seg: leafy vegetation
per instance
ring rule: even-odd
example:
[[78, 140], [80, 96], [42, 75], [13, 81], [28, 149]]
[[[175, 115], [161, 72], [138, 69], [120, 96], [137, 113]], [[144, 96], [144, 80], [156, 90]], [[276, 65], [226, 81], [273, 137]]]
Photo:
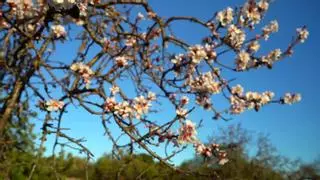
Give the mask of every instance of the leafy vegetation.
[[[40, 157], [37, 167], [32, 177], [33, 180], [52, 179], [61, 179], [78, 180], [87, 178], [94, 180], [117, 179], [190, 179], [212, 179], [213, 176], [217, 179], [268, 179], [272, 180], [293, 179], [320, 179], [320, 159], [311, 164], [303, 164], [298, 161], [293, 161], [281, 156], [276, 153], [275, 149], [265, 135], [258, 135], [254, 133], [250, 133], [239, 125], [221, 129], [219, 134], [215, 135], [215, 141], [225, 141], [224, 146], [228, 147], [228, 157], [230, 162], [222, 166], [209, 160], [197, 155], [193, 159], [183, 162], [179, 167], [183, 172], [174, 171], [155, 160], [149, 154], [125, 154], [119, 160], [110, 154], [106, 154], [94, 161], [88, 162], [86, 158], [82, 158], [62, 151], [55, 157]], [[23, 151], [19, 149], [12, 149], [7, 155], [7, 159], [0, 163], [1, 166], [0, 179], [7, 179], [20, 180], [27, 179], [31, 171], [34, 160], [38, 157], [31, 151]], [[254, 155], [249, 155], [249, 148], [258, 148]], [[27, 149], [31, 149], [32, 144], [24, 145]], [[214, 140], [211, 137], [209, 142]]]

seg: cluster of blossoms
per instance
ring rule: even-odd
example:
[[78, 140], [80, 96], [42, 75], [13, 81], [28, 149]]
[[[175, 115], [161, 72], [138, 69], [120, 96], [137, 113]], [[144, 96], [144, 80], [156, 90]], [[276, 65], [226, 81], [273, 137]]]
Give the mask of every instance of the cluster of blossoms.
[[280, 49], [276, 49], [272, 51], [266, 56], [262, 56], [261, 59], [261, 61], [269, 66], [271, 66], [273, 63], [281, 58], [282, 53]]
[[66, 33], [67, 34], [65, 29], [64, 26], [60, 25], [52, 25], [51, 27], [52, 31], [54, 34], [55, 38], [62, 38], [66, 37]]
[[222, 11], [218, 12], [216, 17], [217, 21], [219, 21], [221, 25], [221, 26], [225, 26], [232, 23], [233, 19], [233, 9], [229, 7], [228, 8]]
[[77, 63], [72, 64], [70, 68], [70, 69], [76, 73], [78, 73], [83, 79], [85, 83], [87, 88], [89, 88], [92, 76], [94, 75], [94, 73], [90, 67], [86, 65], [81, 62], [77, 62]]
[[64, 102], [62, 101], [54, 100], [52, 99], [50, 100], [45, 103], [46, 109], [48, 111], [57, 111], [62, 109], [64, 105]]
[[[198, 64], [200, 63], [202, 59], [209, 60], [215, 59], [217, 55], [215, 51], [213, 51], [213, 46], [206, 44], [205, 46], [197, 45], [190, 47], [189, 48], [188, 56], [189, 56], [194, 64]], [[175, 65], [183, 56], [179, 55], [181, 56], [177, 55], [174, 61]]]
[[223, 165], [229, 161], [227, 158], [227, 152], [223, 150], [220, 149], [220, 145], [218, 144], [213, 143], [213, 144], [207, 146], [203, 144], [199, 143], [196, 143], [195, 145], [195, 149], [197, 153], [198, 154], [204, 157], [209, 158], [213, 156], [213, 155], [218, 158], [218, 164]]
[[195, 148], [197, 153], [205, 157], [211, 157], [212, 155], [212, 149], [209, 147], [199, 143], [200, 144], [195, 144]]
[[269, 25], [265, 26], [263, 29], [263, 33], [262, 35], [265, 39], [266, 40], [268, 39], [270, 34], [273, 33], [278, 32], [279, 28], [278, 22], [275, 20], [273, 21], [271, 21]]
[[258, 111], [260, 108], [262, 106], [269, 103], [273, 98], [275, 93], [268, 91], [262, 93], [254, 92], [247, 92], [244, 96], [243, 92], [244, 92], [243, 88], [239, 85], [236, 86], [232, 87], [231, 94], [232, 92], [232, 94], [230, 98], [231, 107], [230, 109], [231, 113], [235, 114], [239, 114], [243, 112], [247, 109], [253, 109], [253, 108]]
[[203, 74], [195, 78], [191, 77], [190, 77], [186, 80], [186, 84], [191, 88], [191, 91], [205, 93], [209, 93], [216, 94], [220, 92], [221, 90], [221, 83], [220, 83], [217, 81], [215, 81], [215, 76], [212, 72], [208, 72]]
[[[122, 101], [124, 102], [117, 103], [114, 107], [114, 114], [118, 115], [122, 118], [125, 119], [129, 117], [133, 117], [134, 113], [133, 115], [134, 111], [133, 108], [131, 106], [128, 101]], [[105, 108], [106, 110], [110, 108], [111, 107], [107, 107]], [[106, 105], [108, 105], [107, 103]]]
[[245, 40], [246, 36], [244, 32], [240, 29], [234, 25], [233, 24], [229, 26], [226, 38], [225, 40], [227, 44], [228, 44], [232, 47], [236, 49], [240, 49]]
[[301, 43], [305, 43], [303, 42], [308, 38], [309, 34], [309, 33], [306, 28], [299, 28], [297, 29], [298, 37], [298, 38]]
[[108, 113], [109, 113], [113, 112], [115, 107], [117, 104], [116, 99], [115, 101], [115, 97], [108, 97], [105, 102], [104, 105], [104, 110]]
[[241, 24], [246, 25], [244, 26], [249, 25], [254, 26], [252, 25], [260, 23], [261, 20], [264, 12], [268, 10], [269, 4], [267, 1], [268, 0], [261, 0], [261, 1], [257, 3], [253, 1], [245, 3], [245, 4], [242, 10], [242, 15], [240, 16]]
[[270, 102], [274, 96], [274, 93], [269, 91], [264, 92], [261, 94], [257, 92], [252, 92], [250, 91], [246, 93], [245, 98], [245, 99], [248, 103], [248, 108], [251, 109], [257, 106], [260, 107]]
[[[148, 113], [149, 109], [151, 106], [151, 99], [147, 98], [146, 98], [143, 96], [139, 96], [134, 99], [134, 103], [133, 107], [136, 113], [136, 116], [139, 120], [141, 116], [141, 115], [146, 114]], [[152, 96], [153, 96], [152, 98], [154, 97], [154, 93]], [[153, 98], [152, 100], [154, 100]]]
[[[264, 13], [268, 10], [269, 6], [269, 4], [267, 0], [262, 0], [257, 3], [255, 1], [251, 1], [246, 3], [245, 4], [241, 10], [241, 13], [239, 17], [239, 21], [240, 25], [244, 26], [248, 26], [249, 25], [253, 27], [253, 25], [258, 24], [261, 20]], [[220, 24], [220, 25], [224, 27], [232, 23], [234, 19], [233, 9], [229, 7], [224, 10], [217, 13], [216, 19]]]
[[[149, 111], [150, 106], [151, 108], [151, 102], [157, 99], [154, 93], [150, 92], [149, 92], [147, 97], [141, 96], [134, 98], [132, 102], [130, 104], [128, 101], [124, 101], [117, 103], [114, 97], [108, 97], [105, 102], [104, 105], [104, 109], [107, 113], [111, 113], [114, 112], [114, 114], [118, 115], [122, 118], [124, 119], [129, 118], [135, 118], [140, 119], [142, 115], [147, 114]], [[115, 95], [115, 93], [112, 94]]]
[[251, 55], [248, 53], [251, 52], [256, 51], [261, 46], [256, 42], [258, 41], [253, 41], [248, 47], [248, 51], [243, 50], [238, 53], [237, 56], [235, 63], [236, 63], [236, 68], [238, 71], [242, 71], [253, 66], [253, 67], [257, 67], [261, 64], [263, 64], [269, 67], [272, 67], [273, 63], [281, 59], [282, 53], [280, 49], [276, 49], [271, 51], [270, 53], [265, 56], [262, 56], [260, 59], [260, 63], [258, 63], [259, 61], [255, 59], [252, 59]]
[[248, 64], [250, 60], [251, 59], [250, 54], [243, 50], [242, 51], [238, 53], [236, 60], [237, 69], [238, 71], [243, 70], [245, 70], [246, 69]]
[[283, 103], [291, 105], [291, 104], [301, 101], [301, 95], [299, 93], [297, 94], [286, 93], [282, 100]]
[[14, 0], [7, 0], [7, 2], [11, 9], [10, 9], [11, 11], [9, 12], [10, 14], [15, 15], [16, 18], [19, 19], [29, 18], [35, 16], [38, 12], [37, 13], [37, 9], [34, 5], [33, 1], [31, 0], [20, 0], [22, 1]]
[[181, 127], [180, 126], [179, 132], [178, 141], [180, 144], [187, 143], [195, 143], [197, 140], [196, 134], [197, 136], [196, 125], [192, 121], [188, 120], [187, 119]]
[[204, 48], [207, 54], [207, 56], [206, 60], [210, 61], [216, 59], [217, 57], [217, 53], [212, 49], [214, 49], [214, 45], [206, 44], [205, 44]]

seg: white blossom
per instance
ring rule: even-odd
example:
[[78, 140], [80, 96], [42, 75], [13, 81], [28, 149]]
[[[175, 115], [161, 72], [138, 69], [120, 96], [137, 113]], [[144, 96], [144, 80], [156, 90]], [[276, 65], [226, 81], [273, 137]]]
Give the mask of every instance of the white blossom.
[[60, 101], [52, 99], [46, 102], [46, 109], [49, 111], [57, 111], [62, 109], [64, 105], [64, 102], [62, 101]]
[[86, 88], [90, 88], [89, 87], [91, 80], [92, 77], [94, 73], [90, 67], [86, 65], [81, 62], [79, 62], [72, 64], [70, 67], [70, 69], [76, 73], [78, 73], [83, 79], [86, 84]]
[[307, 38], [308, 38], [309, 34], [308, 30], [304, 28], [298, 28], [297, 30], [299, 41], [302, 43], [304, 43]]
[[226, 39], [227, 41], [230, 45], [231, 46], [237, 49], [241, 48], [242, 44], [244, 43], [246, 36], [244, 32], [240, 29], [236, 27], [236, 26], [232, 24], [232, 25], [229, 26], [227, 35]]
[[150, 101], [143, 96], [139, 96], [134, 99], [134, 103], [133, 107], [136, 113], [136, 117], [139, 119], [141, 115], [146, 114], [148, 113], [149, 109], [151, 106], [151, 105]]
[[205, 50], [203, 46], [199, 45], [194, 45], [196, 46], [189, 47], [189, 52], [188, 54], [191, 58], [193, 63], [195, 64], [199, 64], [202, 59], [208, 59], [206, 50]]
[[52, 25], [51, 28], [53, 32], [55, 37], [57, 38], [64, 37], [66, 36], [66, 32], [65, 28], [61, 25]]
[[115, 105], [114, 108], [114, 112], [115, 114], [120, 116], [121, 118], [125, 119], [129, 117], [132, 117], [133, 115], [133, 110], [130, 105], [127, 101], [122, 101], [124, 102], [121, 102]]
[[274, 21], [271, 21], [269, 25], [266, 25], [263, 29], [263, 36], [265, 39], [266, 40], [268, 39], [270, 34], [273, 33], [278, 32], [279, 28], [279, 25], [277, 21], [276, 20], [272, 20]]
[[248, 48], [250, 51], [251, 52], [257, 52], [259, 50], [260, 46], [259, 42], [257, 41], [253, 41], [249, 44]]
[[109, 113], [113, 111], [115, 106], [117, 105], [115, 104], [117, 104], [115, 99], [113, 96], [112, 98], [108, 97], [105, 102], [104, 105], [104, 110]]
[[197, 138], [196, 137], [197, 132], [196, 129], [195, 123], [189, 120], [186, 120], [184, 124], [180, 127], [179, 131], [178, 142], [182, 144], [185, 143], [191, 143], [195, 142]]
[[128, 65], [127, 57], [123, 56], [119, 56], [115, 58], [116, 63], [118, 67], [124, 67]]
[[236, 60], [237, 68], [237, 70], [244, 70], [246, 69], [249, 62], [251, 58], [250, 59], [250, 54], [245, 51], [241, 51], [240, 54], [239, 52]]
[[233, 21], [233, 9], [229, 7], [228, 8], [224, 10], [217, 13], [217, 17], [216, 18], [220, 23], [223, 26], [225, 26], [229, 24]]
[[289, 104], [290, 105], [297, 102], [301, 101], [302, 97], [301, 99], [301, 94], [298, 94], [286, 93], [283, 99], [283, 101], [285, 104]]
[[177, 116], [185, 118], [187, 115], [188, 110], [187, 112], [187, 110], [182, 108], [178, 108], [176, 111]]

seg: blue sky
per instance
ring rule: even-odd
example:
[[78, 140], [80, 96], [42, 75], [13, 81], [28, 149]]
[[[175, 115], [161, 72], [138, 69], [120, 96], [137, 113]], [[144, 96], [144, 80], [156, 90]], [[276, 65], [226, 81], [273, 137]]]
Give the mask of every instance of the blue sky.
[[[263, 43], [262, 51], [268, 52], [269, 50], [277, 48], [286, 48], [292, 37], [295, 33], [295, 29], [306, 24], [311, 35], [305, 43], [298, 46], [295, 50], [293, 56], [277, 63], [271, 71], [264, 68], [246, 73], [241, 73], [237, 74], [225, 72], [230, 78], [237, 77], [237, 82], [243, 85], [246, 90], [254, 90], [259, 91], [272, 90], [279, 96], [287, 92], [300, 92], [303, 98], [301, 102], [292, 106], [272, 105], [262, 108], [260, 112], [248, 111], [241, 115], [234, 117], [234, 120], [228, 122], [222, 121], [211, 121], [207, 114], [197, 112], [190, 117], [199, 121], [201, 118], [207, 121], [205, 127], [199, 130], [200, 139], [206, 140], [208, 136], [220, 126], [226, 126], [232, 124], [241, 123], [246, 129], [269, 134], [271, 141], [282, 155], [292, 158], [300, 158], [305, 161], [312, 161], [316, 156], [320, 154], [320, 132], [318, 128], [320, 125], [320, 108], [318, 102], [320, 102], [320, 86], [319, 73], [320, 63], [317, 54], [320, 49], [319, 43], [320, 21], [317, 14], [318, 9], [320, 6], [320, 1], [314, 0], [303, 1], [299, 0], [293, 0], [287, 1], [281, 0], [277, 0], [272, 3], [262, 24], [266, 23], [277, 18], [280, 26], [279, 32], [271, 36], [267, 43]], [[69, 112], [64, 118], [62, 125], [73, 129], [67, 133], [75, 137], [84, 137], [88, 140], [85, 144], [92, 150], [96, 157], [100, 156], [105, 152], [110, 152], [111, 148], [111, 144], [107, 138], [103, 136], [103, 129], [100, 121], [98, 117], [90, 115], [79, 108], [74, 108], [74, 112]], [[159, 15], [166, 17], [174, 15], [184, 15], [195, 16], [205, 20], [213, 15], [213, 13], [228, 6], [232, 7], [243, 4], [244, 0], [199, 0], [195, 1], [191, 0], [149, 0], [152, 6]], [[173, 28], [183, 38], [194, 44], [200, 43], [199, 38], [203, 36], [204, 31], [200, 28], [181, 23]], [[173, 162], [178, 163], [182, 161], [193, 157], [193, 151], [191, 148], [175, 158]], [[64, 48], [59, 50], [62, 54], [57, 56], [65, 59], [70, 57], [70, 51]], [[47, 146], [50, 152], [52, 137], [47, 144]], [[73, 44], [69, 43], [64, 45], [64, 47], [72, 48]], [[120, 133], [117, 130], [113, 133]], [[221, 102], [217, 99], [217, 103]]]

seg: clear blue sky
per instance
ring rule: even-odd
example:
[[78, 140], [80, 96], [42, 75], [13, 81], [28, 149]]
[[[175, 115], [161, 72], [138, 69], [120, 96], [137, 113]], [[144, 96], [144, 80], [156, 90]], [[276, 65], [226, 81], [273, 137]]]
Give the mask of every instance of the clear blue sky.
[[[295, 29], [300, 26], [307, 25], [310, 35], [309, 39], [303, 44], [296, 48], [293, 56], [282, 61], [276, 64], [272, 70], [262, 69], [248, 73], [230, 74], [230, 78], [237, 76], [237, 82], [241, 84], [248, 90], [255, 90], [259, 91], [270, 90], [274, 91], [278, 95], [282, 95], [286, 92], [300, 92], [303, 97], [301, 102], [291, 106], [273, 105], [262, 108], [259, 113], [252, 111], [247, 112], [239, 116], [235, 116], [233, 121], [228, 122], [220, 121], [219, 122], [213, 121], [205, 114], [199, 113], [193, 115], [195, 121], [199, 121], [202, 118], [207, 120], [205, 128], [199, 129], [200, 139], [204, 140], [219, 126], [224, 126], [241, 122], [244, 128], [269, 134], [272, 142], [281, 154], [293, 158], [300, 158], [306, 161], [312, 161], [320, 152], [320, 133], [319, 129], [320, 125], [320, 107], [318, 103], [320, 102], [320, 84], [319, 75], [320, 62], [317, 53], [320, 49], [319, 43], [320, 21], [317, 12], [320, 6], [320, 1], [316, 0], [310, 0], [306, 1], [298, 0], [276, 0], [271, 5], [266, 17], [263, 22], [266, 23], [274, 19], [278, 20], [280, 27], [279, 32], [271, 36], [267, 43], [261, 48], [267, 52], [272, 49], [277, 48], [286, 48], [292, 37], [295, 33]], [[213, 12], [223, 9], [228, 6], [232, 7], [243, 4], [244, 0], [158, 0], [150, 0], [150, 3], [159, 15], [167, 17], [174, 15], [190, 15], [205, 19], [212, 16]], [[96, 116], [91, 116], [80, 109], [78, 110], [67, 114], [64, 118], [62, 125], [65, 127], [73, 127], [69, 134], [78, 137], [84, 137], [88, 140], [85, 144], [92, 150], [96, 157], [100, 156], [105, 152], [111, 151], [111, 144], [106, 137], [103, 136], [103, 130], [100, 120]], [[199, 38], [204, 31], [194, 26], [189, 26], [181, 24], [174, 29], [183, 37], [192, 43], [200, 43]], [[193, 157], [193, 151], [191, 148], [175, 158], [175, 163], [179, 163], [184, 160]], [[69, 51], [64, 48], [58, 56], [65, 59], [70, 57]], [[49, 137], [48, 148], [52, 147]], [[72, 48], [72, 43], [64, 46]]]

